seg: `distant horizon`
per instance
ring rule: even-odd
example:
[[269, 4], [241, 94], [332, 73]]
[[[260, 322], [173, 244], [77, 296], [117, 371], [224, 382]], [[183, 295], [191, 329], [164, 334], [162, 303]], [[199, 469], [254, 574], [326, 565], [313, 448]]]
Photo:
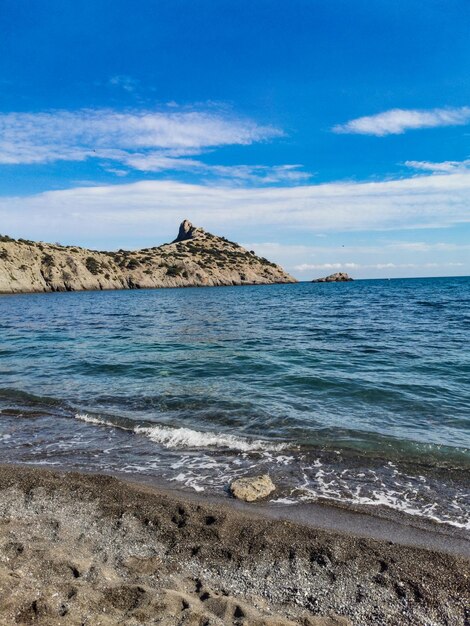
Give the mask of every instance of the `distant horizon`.
[[[396, 280], [419, 280], [426, 279], [433, 280], [431, 279], [460, 278], [470, 278], [470, 275], [438, 275], [436, 276], [408, 276], [404, 277], [394, 276], [387, 276], [375, 278], [354, 278], [352, 275], [353, 281], [351, 282], [366, 281]], [[299, 283], [308, 282], [312, 282], [307, 279], [303, 279], [298, 281]], [[318, 283], [321, 284], [332, 284], [330, 283]]]
[[66, 0], [50, 0], [47, 8], [9, 3], [2, 10], [3, 33], [0, 58], [0, 230], [11, 237], [38, 240], [61, 240], [92, 249], [137, 249], [159, 245], [170, 238], [182, 217], [276, 262], [300, 280], [344, 270], [364, 279], [378, 279], [391, 270], [395, 277], [470, 275], [470, 48], [468, 44], [469, 3], [461, 0], [444, 3], [332, 0], [328, 3], [294, 0], [288, 4], [256, 2], [179, 2], [141, 0], [138, 12], [129, 0], [97, 0], [87, 8]]

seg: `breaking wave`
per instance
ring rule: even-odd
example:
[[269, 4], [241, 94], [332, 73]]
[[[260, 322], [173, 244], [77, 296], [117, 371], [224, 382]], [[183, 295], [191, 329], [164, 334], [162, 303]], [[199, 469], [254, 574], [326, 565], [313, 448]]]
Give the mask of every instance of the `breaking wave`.
[[147, 437], [152, 441], [168, 448], [221, 448], [244, 452], [258, 451], [277, 452], [287, 449], [288, 445], [283, 443], [278, 444], [256, 439], [251, 439], [225, 433], [218, 433], [209, 431], [205, 432], [183, 427], [172, 427], [157, 425], [146, 426], [129, 424], [130, 420], [125, 424], [119, 424], [110, 420], [81, 413], [77, 413], [74, 418], [88, 423], [123, 429]]

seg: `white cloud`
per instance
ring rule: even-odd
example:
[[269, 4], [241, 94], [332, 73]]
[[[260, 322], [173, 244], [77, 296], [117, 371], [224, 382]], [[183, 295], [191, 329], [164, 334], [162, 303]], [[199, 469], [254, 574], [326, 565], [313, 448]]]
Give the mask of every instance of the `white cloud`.
[[295, 267], [294, 269], [301, 272], [316, 270], [335, 271], [350, 270], [379, 270], [402, 269], [422, 269], [443, 268], [462, 267], [465, 265], [460, 262], [438, 263], [433, 262], [427, 263], [400, 263], [388, 262], [386, 263], [365, 264], [351, 263], [334, 263], [312, 264], [301, 264]]
[[186, 217], [210, 230], [229, 236], [235, 228], [239, 238], [247, 240], [256, 232], [266, 238], [270, 232], [312, 232], [385, 230], [445, 227], [470, 222], [470, 171], [446, 175], [430, 175], [390, 181], [369, 183], [342, 182], [299, 186], [258, 187], [190, 184], [163, 180], [101, 186], [89, 186], [42, 193], [30, 196], [0, 198], [0, 218], [3, 232], [34, 238], [58, 238], [72, 241], [79, 236], [89, 236], [91, 223], [95, 235], [101, 233], [109, 237], [126, 238], [152, 232], [162, 240], [173, 235], [175, 224]]
[[419, 161], [410, 160], [405, 162], [405, 166], [422, 171], [429, 171], [437, 173], [446, 173], [462, 171], [470, 169], [470, 158], [462, 161], [447, 161], [441, 162]]
[[277, 262], [298, 278], [307, 280], [340, 271], [347, 272], [356, 278], [365, 277], [403, 276], [416, 274], [427, 275], [458, 273], [467, 274], [470, 270], [470, 244], [458, 244], [388, 241], [382, 235], [369, 233], [367, 237], [371, 244], [342, 245], [316, 246], [313, 239], [310, 245], [286, 244], [273, 242], [265, 243], [242, 243], [245, 248], [252, 249], [258, 254]]
[[470, 107], [438, 108], [427, 110], [399, 109], [393, 109], [374, 115], [357, 118], [335, 126], [332, 130], [336, 133], [383, 136], [393, 134], [401, 134], [408, 130], [449, 126], [464, 125], [470, 123]]
[[294, 269], [301, 272], [315, 270], [330, 270], [334, 271], [343, 270], [349, 270], [358, 269], [362, 266], [353, 262], [348, 262], [346, 263], [331, 263], [309, 264], [306, 263], [295, 266]]
[[241, 118], [214, 111], [127, 111], [121, 112], [109, 109], [84, 109], [72, 112], [60, 110], [37, 113], [14, 113], [0, 114], [0, 164], [46, 163], [60, 160], [77, 161], [93, 158], [118, 161], [138, 169], [160, 169], [175, 165], [175, 160], [200, 153], [208, 149], [229, 145], [246, 145], [282, 136], [282, 131], [271, 126], [260, 125], [249, 119]]

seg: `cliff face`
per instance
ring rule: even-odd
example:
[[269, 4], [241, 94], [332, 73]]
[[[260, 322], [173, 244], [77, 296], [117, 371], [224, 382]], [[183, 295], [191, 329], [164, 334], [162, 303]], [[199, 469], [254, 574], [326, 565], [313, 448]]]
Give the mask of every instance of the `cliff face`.
[[0, 293], [13, 293], [138, 288], [149, 288], [284, 283], [297, 282], [279, 266], [246, 250], [237, 244], [206, 232], [185, 220], [180, 226], [178, 236], [172, 243], [136, 251], [100, 252], [77, 247], [42, 243], [23, 240], [15, 240], [0, 236]]

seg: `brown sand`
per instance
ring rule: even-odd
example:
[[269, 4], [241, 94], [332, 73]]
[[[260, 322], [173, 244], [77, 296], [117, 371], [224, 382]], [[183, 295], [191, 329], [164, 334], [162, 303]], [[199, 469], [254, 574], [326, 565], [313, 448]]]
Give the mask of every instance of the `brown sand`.
[[16, 466], [0, 466], [0, 625], [28, 624], [61, 625], [198, 625], [235, 624], [257, 626], [295, 624], [324, 626], [409, 625], [470, 625], [470, 560], [454, 555], [308, 527], [286, 521], [269, 519], [208, 501], [190, 499], [131, 484], [106, 476], [55, 472]]

